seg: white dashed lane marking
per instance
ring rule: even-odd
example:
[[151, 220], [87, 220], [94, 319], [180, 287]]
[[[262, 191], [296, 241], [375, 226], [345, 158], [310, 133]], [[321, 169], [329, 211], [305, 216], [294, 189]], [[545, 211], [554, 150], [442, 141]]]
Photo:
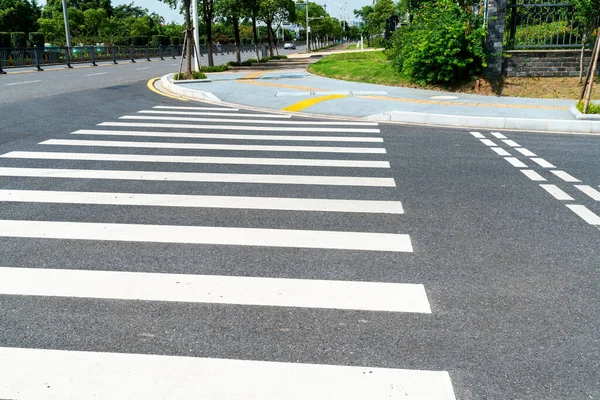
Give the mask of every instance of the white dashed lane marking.
[[515, 157], [505, 157], [505, 160], [511, 164], [513, 166], [519, 168], [527, 168], [527, 165], [525, 164]]
[[493, 147], [497, 146], [492, 140], [486, 139], [480, 139], [481, 142], [487, 146]]
[[473, 135], [476, 138], [480, 139], [484, 139], [486, 137], [479, 132], [470, 132], [472, 136]]
[[565, 205], [570, 209], [586, 222], [591, 225], [600, 226], [600, 216], [599, 216], [590, 210], [586, 207], [582, 205]]
[[506, 139], [508, 138], [504, 135], [498, 132], [491, 132], [491, 134], [495, 137], [499, 139]]
[[528, 169], [529, 170], [520, 170], [520, 171], [533, 181], [546, 181], [546, 179], [536, 172]]
[[502, 156], [510, 156], [511, 154], [505, 150], [499, 147], [491, 147], [491, 149], [499, 155]]
[[580, 180], [563, 171], [559, 170], [553, 170], [552, 173], [566, 182], [570, 182], [572, 183], [577, 182], [581, 182]]
[[520, 147], [520, 145], [512, 140], [503, 140], [504, 143], [511, 147]]
[[565, 201], [570, 201], [574, 200], [573, 198], [561, 189], [556, 186], [557, 185], [547, 184], [540, 184], [540, 188], [541, 187], [549, 193], [555, 198], [558, 200]]
[[593, 199], [597, 201], [600, 201], [600, 191], [597, 190], [590, 186], [586, 185], [575, 185], [575, 187]]
[[536, 154], [525, 148], [521, 148], [519, 147], [514, 149], [523, 155], [529, 157], [535, 157], [536, 155]]
[[533, 161], [539, 165], [544, 168], [556, 168], [554, 165], [542, 158], [531, 158], [532, 162]]

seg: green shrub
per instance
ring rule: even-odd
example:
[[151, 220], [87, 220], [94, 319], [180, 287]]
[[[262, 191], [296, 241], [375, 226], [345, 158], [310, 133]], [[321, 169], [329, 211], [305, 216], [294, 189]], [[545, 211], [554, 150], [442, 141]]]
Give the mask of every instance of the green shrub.
[[229, 61], [228, 63], [227, 61], [227, 66], [231, 66], [236, 67], [241, 65], [241, 63], [236, 61]]
[[246, 61], [251, 64], [253, 63], [257, 63], [259, 61], [256, 59], [251, 58]]
[[161, 46], [166, 46], [170, 44], [170, 40], [168, 36], [160, 35], [153, 35], [152, 38], [152, 46], [156, 47]]
[[[600, 103], [596, 102], [590, 102], [588, 106], [587, 114], [600, 114]], [[581, 101], [577, 103], [576, 107], [579, 111], [583, 113], [584, 103], [585, 102]]]
[[180, 45], [180, 38], [178, 37], [171, 37], [170, 40], [171, 45], [175, 45], [176, 46]]
[[29, 34], [29, 46], [31, 47], [35, 46], [44, 48], [45, 39], [44, 34], [41, 32], [32, 32], [30, 33]]
[[146, 36], [132, 36], [134, 37], [130, 37], [130, 41], [131, 45], [136, 46], [146, 46], [148, 43], [148, 37]]
[[21, 48], [26, 47], [27, 43], [27, 37], [25, 33], [23, 32], [11, 32], [11, 41], [12, 47], [19, 48]]
[[8, 32], [0, 32], [0, 48], [10, 48], [11, 46], [11, 34]]
[[262, 63], [266, 63], [269, 59], [268, 57], [263, 57], [259, 59], [259, 62]]
[[186, 76], [185, 73], [178, 73], [174, 75], [174, 80], [179, 80], [198, 79], [206, 79], [207, 77], [204, 73], [196, 71], [192, 71], [192, 72], [191, 76]]
[[394, 65], [406, 78], [421, 85], [430, 84], [450, 84], [460, 82], [480, 74], [485, 66], [485, 53], [484, 46], [485, 32], [481, 15], [475, 15], [471, 12], [463, 10], [454, 0], [432, 0], [421, 7], [410, 25], [403, 26], [394, 33], [392, 46], [389, 53]]
[[221, 65], [217, 66], [201, 66], [200, 68], [201, 72], [222, 72], [227, 70], [228, 69], [226, 65]]

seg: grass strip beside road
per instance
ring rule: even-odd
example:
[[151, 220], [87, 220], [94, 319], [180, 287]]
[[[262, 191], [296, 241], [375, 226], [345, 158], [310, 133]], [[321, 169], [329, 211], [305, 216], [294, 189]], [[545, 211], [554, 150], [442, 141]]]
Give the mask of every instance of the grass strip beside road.
[[[358, 52], [333, 54], [309, 66], [308, 71], [316, 75], [343, 80], [403, 87], [486, 95], [497, 95], [511, 97], [564, 99], [575, 99], [579, 97], [581, 86], [576, 77], [507, 77], [492, 81], [480, 78], [476, 89], [475, 80], [450, 87], [439, 85], [420, 86], [411, 82], [400, 74], [392, 65], [383, 51], [370, 51], [368, 52]], [[592, 94], [592, 99], [600, 100], [600, 76]]]
[[309, 72], [326, 77], [344, 80], [388, 85], [393, 86], [400, 86], [409, 85], [409, 82], [401, 77], [399, 73], [394, 69], [382, 51], [372, 51], [370, 52], [343, 53], [330, 55], [315, 63], [309, 66]]

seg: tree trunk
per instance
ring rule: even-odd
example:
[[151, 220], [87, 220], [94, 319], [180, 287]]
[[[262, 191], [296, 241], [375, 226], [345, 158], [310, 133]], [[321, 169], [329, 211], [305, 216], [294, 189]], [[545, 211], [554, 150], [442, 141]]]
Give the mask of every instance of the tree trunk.
[[232, 20], [234, 33], [234, 37], [236, 54], [236, 60], [239, 64], [241, 61], [241, 56], [240, 41], [239, 22], [239, 18], [235, 15]]
[[579, 81], [579, 84], [582, 84], [583, 79], [584, 59], [585, 49], [586, 35], [584, 34], [583, 36], [581, 52], [580, 59]]
[[212, 38], [212, 28], [213, 10], [214, 0], [202, 0], [203, 8], [203, 16], [204, 22], [206, 26], [207, 36], [207, 52], [208, 66], [214, 66]]
[[256, 22], [256, 15], [254, 14], [253, 13], [252, 18], [253, 33], [255, 45], [256, 59], [258, 60], [260, 59], [259, 52], [258, 36]]
[[273, 47], [273, 37], [272, 28], [271, 23], [272, 25], [272, 20], [268, 20], [267, 22], [266, 20], [267, 28], [267, 33], [269, 49], [269, 54], [272, 58], [274, 56]]
[[206, 26], [207, 36], [207, 56], [208, 66], [214, 66], [213, 51], [212, 32], [212, 28], [211, 24], [207, 24]]
[[185, 20], [186, 28], [185, 32], [186, 36], [186, 46], [185, 50], [186, 58], [186, 63], [184, 75], [187, 77], [191, 76], [192, 70], [192, 26], [191, 22], [190, 9], [191, 3], [189, 0], [184, 3], [185, 13]]

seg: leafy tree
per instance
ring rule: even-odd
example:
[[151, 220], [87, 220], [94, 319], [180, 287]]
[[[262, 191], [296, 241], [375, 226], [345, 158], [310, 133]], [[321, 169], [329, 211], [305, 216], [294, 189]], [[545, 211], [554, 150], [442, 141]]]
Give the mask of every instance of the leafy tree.
[[296, 4], [291, 0], [260, 0], [260, 18], [266, 24], [270, 55], [274, 56], [274, 37], [273, 22], [279, 27], [283, 21], [294, 21], [296, 18]]
[[139, 18], [144, 17], [142, 16], [148, 15], [148, 9], [137, 6], [135, 6], [133, 2], [128, 4], [125, 4], [114, 7], [113, 12], [113, 16], [118, 19], [124, 19], [128, 17]]
[[207, 37], [207, 57], [209, 66], [214, 66], [213, 53], [212, 28], [213, 21], [214, 17], [214, 0], [200, 0], [202, 5], [202, 15], [205, 26]]
[[243, 15], [243, 9], [240, 8], [238, 0], [221, 0], [217, 2], [216, 9], [217, 14], [221, 20], [231, 25], [233, 29], [233, 33], [236, 52], [236, 61], [241, 63], [240, 34], [240, 20]]
[[573, 0], [574, 8], [574, 17], [577, 23], [582, 27], [584, 32], [583, 36], [580, 63], [580, 72], [579, 77], [580, 83], [582, 82], [584, 63], [585, 46], [593, 34], [595, 29], [598, 36], [600, 29], [600, 0]]
[[40, 17], [40, 10], [36, 3], [32, 4], [27, 0], [0, 0], [0, 31], [7, 32], [23, 32], [27, 33], [35, 31], [38, 29], [37, 19]]
[[355, 17], [360, 18], [362, 22], [360, 27], [362, 35], [367, 37], [367, 42], [370, 47], [371, 41], [371, 37], [374, 31], [375, 26], [375, 22], [373, 18], [374, 7], [370, 5], [366, 5], [359, 9], [355, 9], [354, 12]]
[[256, 57], [257, 60], [261, 58], [259, 53], [258, 42], [258, 38], [257, 21], [259, 17], [260, 9], [260, 0], [241, 0], [241, 4], [243, 7], [245, 14], [250, 17], [252, 24], [253, 42], [254, 40]]
[[484, 41], [486, 32], [483, 26], [483, 16], [474, 14], [470, 9], [465, 10], [453, 0], [432, 0], [417, 12], [412, 23], [402, 27], [394, 33], [393, 45], [390, 51], [393, 63], [400, 72], [414, 82], [421, 84], [451, 84], [463, 81], [468, 78], [480, 74], [485, 65], [485, 58]]

